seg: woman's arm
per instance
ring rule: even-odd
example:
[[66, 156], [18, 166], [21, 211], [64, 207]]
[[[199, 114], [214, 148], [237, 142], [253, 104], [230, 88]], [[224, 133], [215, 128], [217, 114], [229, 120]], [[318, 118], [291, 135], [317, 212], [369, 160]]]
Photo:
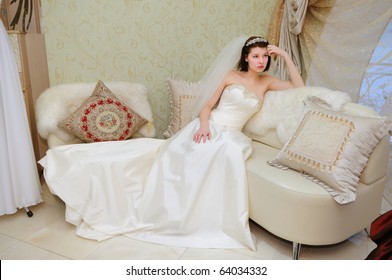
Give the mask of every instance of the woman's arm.
[[209, 129], [209, 120], [212, 109], [214, 108], [218, 101], [224, 89], [228, 84], [229, 76], [231, 75], [231, 71], [224, 79], [220, 84], [219, 86], [211, 98], [208, 102], [199, 113], [200, 128], [195, 133], [193, 138], [194, 142], [199, 143], [202, 141], [204, 144], [206, 141], [211, 139], [211, 133]]
[[290, 77], [290, 81], [286, 81], [280, 80], [274, 77], [269, 85], [268, 90], [282, 90], [295, 87], [302, 87], [305, 85], [303, 80], [300, 74], [292, 60], [286, 51], [283, 50], [278, 47], [273, 45], [269, 45], [267, 48], [269, 55], [276, 55], [281, 56], [284, 60], [286, 64]]

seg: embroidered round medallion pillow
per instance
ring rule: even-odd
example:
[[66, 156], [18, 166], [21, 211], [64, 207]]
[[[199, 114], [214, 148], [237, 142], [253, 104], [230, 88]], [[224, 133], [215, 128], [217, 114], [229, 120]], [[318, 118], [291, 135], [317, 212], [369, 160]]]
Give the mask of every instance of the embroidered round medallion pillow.
[[107, 88], [103, 82], [99, 80], [92, 94], [78, 109], [65, 119], [59, 123], [59, 126], [82, 140], [86, 142], [114, 141], [119, 140], [125, 140], [133, 136], [140, 127], [144, 125], [147, 121], [134, 111]]

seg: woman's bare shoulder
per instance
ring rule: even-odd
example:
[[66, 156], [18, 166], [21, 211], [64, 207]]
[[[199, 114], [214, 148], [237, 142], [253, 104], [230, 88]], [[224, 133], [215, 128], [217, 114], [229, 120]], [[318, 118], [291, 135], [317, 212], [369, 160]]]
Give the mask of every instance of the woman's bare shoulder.
[[243, 75], [242, 75], [241, 71], [235, 70], [231, 70], [233, 71], [228, 72], [225, 78], [226, 84], [230, 84], [237, 83], [242, 79], [243, 79]]

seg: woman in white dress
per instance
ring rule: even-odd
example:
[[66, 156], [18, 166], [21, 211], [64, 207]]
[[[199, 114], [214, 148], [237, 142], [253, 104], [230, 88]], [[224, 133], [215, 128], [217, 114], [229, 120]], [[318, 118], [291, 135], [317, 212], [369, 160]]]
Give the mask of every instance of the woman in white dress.
[[[0, 21], [0, 215], [11, 214], [15, 213], [19, 209], [35, 205], [42, 202], [40, 190], [40, 184], [32, 142], [30, 134], [26, 109], [14, 52], [10, 40], [1, 20]], [[29, 216], [33, 213], [29, 211]]]
[[[228, 45], [218, 58], [213, 69], [207, 73], [203, 89], [207, 96], [204, 100], [199, 100], [196, 109], [200, 115], [174, 136], [167, 140], [143, 138], [125, 141], [70, 145], [49, 150], [46, 157], [39, 162], [45, 167], [45, 175], [49, 188], [65, 202], [67, 207], [66, 219], [77, 226], [77, 234], [84, 237], [100, 240], [119, 234], [124, 234], [135, 239], [167, 245], [186, 247], [215, 248], [236, 248], [247, 247], [255, 250], [255, 244], [248, 223], [248, 194], [245, 162], [251, 153], [251, 140], [241, 133], [242, 128], [248, 119], [260, 109], [265, 92], [269, 90], [277, 90], [304, 86], [303, 80], [286, 52], [276, 46], [270, 45], [263, 37], [240, 37]], [[271, 54], [282, 56], [286, 62], [292, 81], [283, 81], [263, 73], [269, 68]], [[235, 66], [228, 55], [227, 51], [236, 56], [236, 61], [241, 51], [236, 70], [232, 70]], [[218, 75], [222, 77], [213, 85]]]

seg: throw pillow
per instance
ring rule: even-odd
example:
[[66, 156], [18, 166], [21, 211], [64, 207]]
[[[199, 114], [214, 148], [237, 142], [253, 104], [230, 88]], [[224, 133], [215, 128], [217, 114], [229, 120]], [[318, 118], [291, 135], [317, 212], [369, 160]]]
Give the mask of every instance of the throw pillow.
[[69, 116], [60, 122], [58, 126], [64, 129], [73, 135], [86, 142], [112, 141], [119, 140], [125, 140], [131, 137], [142, 126], [148, 121], [135, 112], [121, 100], [114, 95], [105, 85], [102, 81], [99, 80], [91, 96], [74, 112]]
[[356, 191], [361, 173], [365, 167], [369, 156], [378, 143], [388, 132], [391, 128], [391, 120], [380, 117], [365, 117], [350, 115], [335, 111], [310, 101], [305, 101], [306, 107], [301, 121], [295, 133], [278, 154], [276, 159], [268, 164], [278, 167], [290, 168], [303, 173], [308, 177], [325, 188], [339, 204], [345, 204], [354, 201], [356, 197]]
[[171, 101], [171, 113], [169, 125], [165, 132], [162, 134], [166, 137], [169, 138], [175, 134], [192, 120], [191, 114], [194, 103], [197, 98], [199, 93], [200, 82], [191, 82], [180, 80], [176, 80], [171, 78], [167, 78], [168, 88], [170, 93]]

